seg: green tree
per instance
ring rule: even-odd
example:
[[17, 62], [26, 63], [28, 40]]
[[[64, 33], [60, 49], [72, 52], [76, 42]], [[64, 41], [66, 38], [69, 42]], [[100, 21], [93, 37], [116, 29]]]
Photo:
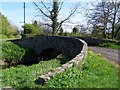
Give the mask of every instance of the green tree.
[[79, 31], [80, 30], [76, 27], [73, 28], [73, 33], [78, 33]]
[[34, 21], [32, 25], [33, 25], [33, 34], [39, 35], [41, 33], [41, 29], [37, 22], [38, 21]]
[[61, 28], [59, 32], [59, 34], [61, 37], [64, 33], [63, 32], [63, 28]]
[[2, 25], [1, 23], [2, 30], [1, 34], [6, 35], [7, 31], [7, 26], [10, 24], [7, 22], [7, 18], [5, 17], [1, 14], [0, 15], [0, 20], [2, 20]]
[[6, 17], [0, 13], [0, 20], [2, 21], [2, 25], [1, 23], [0, 25], [2, 32], [0, 32], [0, 34], [5, 35], [8, 37], [10, 37], [10, 36], [18, 34], [16, 28], [11, 25], [9, 21], [8, 23], [7, 17]]
[[41, 31], [40, 27], [37, 23], [37, 21], [35, 21], [31, 24], [26, 24], [21, 27], [24, 28], [24, 33], [25, 37], [27, 35], [31, 36], [38, 35], [42, 32]]
[[33, 25], [31, 24], [26, 24], [23, 26], [21, 27], [24, 28], [24, 34], [32, 34], [33, 29]]

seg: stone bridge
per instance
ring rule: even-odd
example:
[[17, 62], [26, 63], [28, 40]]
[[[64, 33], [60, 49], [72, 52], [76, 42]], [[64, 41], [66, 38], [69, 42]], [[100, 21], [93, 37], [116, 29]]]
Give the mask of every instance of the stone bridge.
[[40, 36], [36, 37], [33, 37], [28, 39], [24, 39], [12, 40], [13, 43], [14, 41], [14, 43], [26, 48], [30, 48], [30, 49], [34, 50], [35, 53], [38, 57], [43, 58], [50, 58], [54, 57], [53, 58], [60, 54], [62, 54], [65, 58], [69, 58], [71, 59], [75, 57], [75, 56], [81, 52], [83, 45], [83, 43], [77, 39], [69, 37], [65, 37], [51, 36]]
[[[37, 79], [36, 78], [35, 83], [40, 84], [44, 84], [44, 82], [51, 78], [51, 77], [56, 74], [54, 73], [62, 72], [67, 68], [71, 67], [79, 63], [84, 63], [83, 61], [87, 54], [87, 50], [88, 50], [87, 44], [86, 42], [82, 40], [77, 38], [67, 37], [50, 36], [37, 36], [39, 37], [35, 37], [27, 39], [12, 40], [12, 42], [13, 42], [19, 45], [24, 47], [33, 49], [35, 53], [37, 56], [37, 57], [41, 58], [45, 58], [46, 60], [46, 57], [54, 58], [55, 57], [60, 54], [61, 54], [66, 58], [72, 59], [68, 62], [67, 62], [59, 67], [56, 68], [42, 75]], [[53, 57], [50, 57], [51, 56]]]

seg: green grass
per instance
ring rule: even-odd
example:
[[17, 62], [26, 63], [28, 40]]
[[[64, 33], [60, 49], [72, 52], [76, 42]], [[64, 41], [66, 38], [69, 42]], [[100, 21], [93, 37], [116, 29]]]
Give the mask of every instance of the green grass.
[[120, 45], [119, 45], [112, 43], [101, 43], [103, 44], [99, 44], [99, 46], [104, 47], [115, 49], [120, 50]]
[[52, 79], [47, 82], [46, 81], [45, 87], [52, 88], [68, 88], [66, 87], [73, 88], [117, 88], [118, 86], [118, 68], [117, 68], [111, 64], [103, 58], [98, 54], [96, 54], [91, 51], [90, 50], [86, 59], [86, 63], [83, 64], [81, 68], [80, 65], [67, 69], [65, 72], [61, 73], [55, 75], [53, 79]]
[[41, 62], [39, 64], [35, 64], [31, 66], [25, 66], [21, 65], [17, 67], [13, 67], [5, 69], [6, 70], [1, 70], [0, 74], [1, 72], [2, 74], [2, 85], [5, 86], [10, 86], [14, 88], [24, 88], [26, 90], [25, 88], [31, 87], [33, 88], [38, 87], [42, 87], [40, 86], [35, 84], [34, 82], [38, 77], [39, 76], [49, 71], [50, 70], [51, 70], [56, 67], [60, 66], [60, 61], [55, 59], [53, 60]]
[[70, 68], [66, 70], [64, 71], [66, 72], [56, 74], [56, 75], [44, 84], [43, 86], [35, 84], [34, 81], [41, 75], [46, 72], [47, 72], [52, 69], [56, 67], [60, 66], [60, 62], [59, 60], [55, 60], [42, 62], [41, 63], [30, 66], [24, 66], [12, 67], [8, 69], [6, 69], [1, 71], [3, 74], [3, 86], [11, 86], [11, 87], [20, 89], [21, 87], [21, 90], [39, 90], [42, 88], [79, 88], [117, 88], [118, 86], [118, 68], [114, 66], [105, 59], [101, 57], [101, 55], [93, 53], [92, 51], [89, 51], [87, 56], [86, 61], [83, 65], [80, 64], [76, 66]]

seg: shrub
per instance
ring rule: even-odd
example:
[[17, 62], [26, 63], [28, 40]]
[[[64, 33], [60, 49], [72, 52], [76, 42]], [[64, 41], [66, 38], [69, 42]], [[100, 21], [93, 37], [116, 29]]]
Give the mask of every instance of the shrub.
[[25, 54], [25, 50], [19, 46], [11, 42], [3, 42], [2, 47], [2, 60], [3, 60], [9, 64], [10, 65], [14, 63], [15, 63], [19, 62], [24, 55]]
[[41, 32], [40, 26], [37, 24], [37, 21], [35, 21], [31, 24], [26, 24], [21, 27], [24, 28], [24, 33], [23, 38], [29, 38], [31, 36], [39, 35]]
[[9, 38], [5, 35], [2, 35], [1, 33], [0, 38], [2, 39], [6, 39]]
[[14, 36], [17, 38], [21, 38], [23, 36], [19, 35]]
[[17, 38], [13, 35], [10, 35], [9, 38]]
[[83, 35], [82, 34], [78, 32], [74, 33], [73, 32], [71, 33], [67, 33], [67, 36], [71, 36], [69, 37], [74, 36], [75, 36], [79, 37]]

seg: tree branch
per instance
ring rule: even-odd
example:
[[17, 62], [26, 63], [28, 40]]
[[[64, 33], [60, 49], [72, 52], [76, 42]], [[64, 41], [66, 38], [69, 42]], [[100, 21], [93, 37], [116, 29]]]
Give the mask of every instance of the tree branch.
[[61, 4], [59, 8], [58, 13], [59, 13], [62, 7], [65, 0], [61, 3]]
[[34, 2], [33, 1], [34, 4], [43, 15], [51, 19], [51, 17], [45, 13], [44, 14], [43, 10], [40, 9], [38, 5]]
[[79, 3], [75, 8], [66, 19], [63, 20], [59, 23], [57, 31], [58, 30], [61, 28], [63, 22], [67, 21], [71, 16], [75, 13], [79, 6]]
[[42, 1], [41, 3], [46, 9], [50, 14], [51, 12]]
[[42, 25], [47, 25], [47, 26], [51, 27], [53, 26], [48, 23]]

